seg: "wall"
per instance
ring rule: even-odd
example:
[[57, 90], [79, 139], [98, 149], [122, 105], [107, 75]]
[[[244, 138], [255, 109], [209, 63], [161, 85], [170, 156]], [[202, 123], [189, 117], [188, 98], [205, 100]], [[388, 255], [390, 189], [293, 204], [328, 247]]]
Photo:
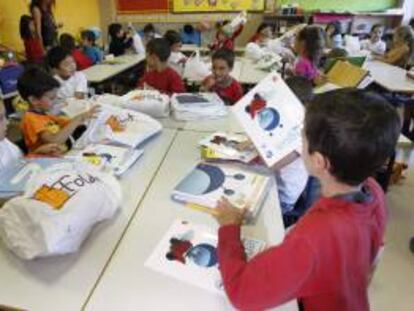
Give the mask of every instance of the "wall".
[[[78, 33], [80, 29], [90, 26], [100, 26], [101, 22], [99, 6], [99, 0], [58, 0], [55, 11], [56, 20], [63, 23], [64, 27], [59, 32], [69, 32], [74, 34]], [[22, 43], [19, 36], [19, 21], [21, 14], [28, 14], [28, 5], [29, 1], [25, 0], [0, 0], [0, 43], [4, 44], [13, 48], [20, 50], [22, 49]]]
[[398, 0], [349, 0], [345, 1], [319, 0], [278, 0], [278, 5], [297, 3], [306, 10], [312, 11], [315, 10], [323, 10], [330, 11], [328, 10], [349, 11], [370, 11], [383, 10], [391, 8], [398, 6], [399, 2]]

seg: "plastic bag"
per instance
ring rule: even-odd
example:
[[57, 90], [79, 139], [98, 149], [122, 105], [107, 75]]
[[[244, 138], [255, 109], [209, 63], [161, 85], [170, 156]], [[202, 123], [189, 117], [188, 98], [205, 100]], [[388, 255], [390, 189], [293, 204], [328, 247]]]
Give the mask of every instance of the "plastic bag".
[[189, 80], [196, 81], [201, 81], [211, 74], [211, 72], [207, 64], [202, 61], [199, 50], [197, 50], [193, 56], [188, 59], [185, 65], [184, 70], [184, 78]]
[[29, 260], [34, 258], [61, 255], [76, 252], [95, 224], [106, 219], [112, 218], [121, 205], [122, 194], [119, 182], [111, 175], [98, 172], [78, 163], [73, 163], [65, 166], [59, 165], [53, 166], [33, 176], [27, 185], [27, 189], [23, 195], [12, 199], [6, 203], [0, 211], [0, 236], [11, 251], [21, 258]]

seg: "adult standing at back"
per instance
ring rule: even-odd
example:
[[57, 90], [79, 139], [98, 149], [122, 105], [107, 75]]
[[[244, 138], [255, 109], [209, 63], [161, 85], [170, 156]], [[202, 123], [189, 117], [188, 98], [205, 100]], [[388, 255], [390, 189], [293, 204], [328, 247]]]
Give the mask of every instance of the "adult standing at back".
[[38, 36], [41, 40], [43, 47], [45, 51], [49, 50], [52, 47], [56, 46], [58, 42], [58, 26], [55, 20], [52, 9], [55, 4], [55, 0], [32, 0], [30, 6], [30, 11], [34, 21], [36, 32]]

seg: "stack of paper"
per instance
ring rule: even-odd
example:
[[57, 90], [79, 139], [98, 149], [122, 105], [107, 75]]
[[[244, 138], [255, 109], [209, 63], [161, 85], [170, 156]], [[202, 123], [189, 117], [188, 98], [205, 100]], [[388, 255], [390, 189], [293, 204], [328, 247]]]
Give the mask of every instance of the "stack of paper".
[[247, 217], [251, 220], [256, 217], [268, 192], [270, 181], [270, 177], [253, 172], [239, 167], [231, 166], [227, 164], [216, 164], [200, 163], [182, 180], [174, 190], [171, 197], [176, 201], [189, 204], [193, 204], [204, 207], [205, 211], [213, 213], [219, 201], [224, 197], [228, 199], [235, 207], [242, 209], [247, 208], [248, 212]]
[[104, 170], [108, 168], [112, 171], [115, 176], [120, 176], [126, 172], [139, 158], [143, 155], [144, 151], [139, 149], [135, 149], [119, 147], [107, 145], [101, 145], [100, 144], [87, 146], [84, 150], [76, 151], [67, 158], [73, 158], [77, 161], [81, 161], [90, 164], [99, 169]]
[[[145, 263], [146, 267], [176, 279], [220, 295], [224, 295], [224, 290], [218, 266], [217, 247], [218, 238], [217, 231], [204, 225], [194, 224], [184, 220], [176, 220], [171, 226]], [[243, 244], [247, 258], [250, 259], [265, 249], [266, 245], [264, 241], [248, 238], [242, 238]]]
[[123, 103], [123, 107], [136, 111], [144, 113], [153, 117], [159, 118], [168, 117], [170, 113], [170, 100], [168, 95], [162, 94], [158, 91], [154, 90], [136, 90], [128, 93], [121, 98]]
[[201, 151], [202, 158], [208, 161], [236, 161], [244, 163], [249, 163], [259, 157], [259, 155], [253, 144], [247, 136], [239, 134], [231, 134], [218, 132], [200, 141]]
[[213, 93], [183, 93], [181, 94], [174, 94], [171, 99], [172, 110], [174, 118], [178, 120], [186, 121], [199, 120], [214, 119], [221, 118], [227, 115], [228, 111], [223, 101], [217, 94]]

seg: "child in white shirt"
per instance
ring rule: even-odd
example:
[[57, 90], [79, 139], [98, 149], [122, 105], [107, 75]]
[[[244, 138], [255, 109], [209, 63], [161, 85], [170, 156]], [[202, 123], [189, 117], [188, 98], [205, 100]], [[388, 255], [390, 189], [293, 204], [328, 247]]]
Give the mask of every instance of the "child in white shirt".
[[384, 55], [386, 51], [386, 46], [385, 42], [381, 40], [383, 33], [383, 26], [379, 24], [375, 24], [372, 28], [370, 34], [370, 38], [365, 40], [361, 41], [361, 46], [363, 50], [367, 50], [372, 52], [373, 54], [380, 55]]
[[[309, 175], [301, 156], [302, 150], [302, 144], [297, 149], [277, 163], [275, 167], [279, 198], [283, 215], [293, 210], [296, 203], [305, 189], [309, 178]], [[286, 82], [291, 89], [303, 104], [305, 105], [312, 100], [313, 94], [313, 87], [311, 82], [303, 77], [296, 76], [286, 79]]]
[[182, 46], [182, 41], [181, 37], [179, 33], [173, 30], [169, 30], [164, 34], [164, 39], [169, 43], [171, 50], [171, 54], [168, 60], [168, 66], [175, 70], [181, 77], [183, 75], [185, 62], [187, 61], [187, 57], [180, 51]]
[[48, 52], [47, 59], [48, 64], [52, 71], [56, 80], [61, 84], [57, 94], [58, 100], [63, 101], [69, 98], [83, 99], [87, 97], [88, 91], [88, 85], [86, 76], [81, 72], [77, 70], [75, 61], [71, 54], [71, 53], [60, 47], [55, 47]]

